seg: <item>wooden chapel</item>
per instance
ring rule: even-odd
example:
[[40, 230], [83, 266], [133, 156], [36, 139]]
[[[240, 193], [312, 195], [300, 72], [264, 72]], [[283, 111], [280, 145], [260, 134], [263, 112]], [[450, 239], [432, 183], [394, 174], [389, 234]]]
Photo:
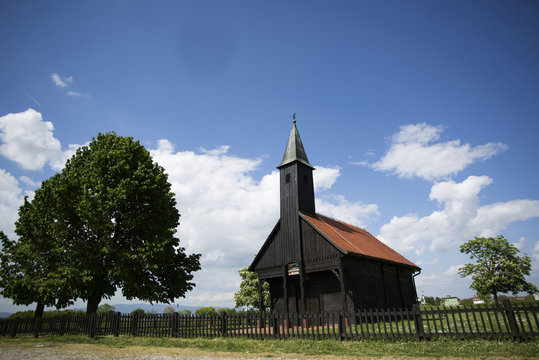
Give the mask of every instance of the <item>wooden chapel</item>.
[[280, 218], [248, 269], [256, 273], [260, 281], [260, 303], [262, 303], [262, 280], [270, 284], [270, 310], [272, 314], [341, 312], [354, 312], [361, 308], [408, 308], [417, 301], [414, 277], [421, 269], [363, 229], [323, 215], [316, 213], [313, 180], [313, 168], [308, 159], [294, 120], [282, 162], [278, 167], [280, 171]]

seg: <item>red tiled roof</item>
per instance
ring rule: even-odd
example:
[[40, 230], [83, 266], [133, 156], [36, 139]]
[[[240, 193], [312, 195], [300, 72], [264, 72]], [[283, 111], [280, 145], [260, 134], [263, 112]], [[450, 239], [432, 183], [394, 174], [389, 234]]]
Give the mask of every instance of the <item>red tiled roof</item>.
[[322, 233], [328, 239], [341, 249], [345, 251], [371, 257], [385, 260], [406, 265], [418, 269], [419, 267], [377, 239], [367, 231], [363, 229], [337, 220], [318, 214], [314, 217], [301, 213], [302, 216]]

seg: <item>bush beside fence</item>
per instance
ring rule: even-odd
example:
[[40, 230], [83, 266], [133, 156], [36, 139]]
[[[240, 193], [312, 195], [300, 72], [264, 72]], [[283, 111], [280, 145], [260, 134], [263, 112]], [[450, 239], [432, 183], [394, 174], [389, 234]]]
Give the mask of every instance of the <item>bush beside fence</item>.
[[5, 336], [80, 335], [97, 336], [112, 335], [117, 336], [121, 335], [188, 338], [197, 337], [241, 337], [261, 339], [266, 338], [310, 338], [317, 339], [332, 338], [344, 340], [361, 339], [417, 339], [421, 340], [445, 337], [454, 338], [472, 338], [528, 340], [539, 335], [538, 306], [516, 306], [505, 300], [503, 306], [463, 307], [437, 307], [422, 309], [416, 304], [410, 309], [374, 309], [362, 310], [355, 313], [264, 315], [232, 315], [223, 313], [218, 316], [192, 316], [177, 314], [133, 314], [129, 315], [117, 313], [106, 315], [78, 316], [73, 315], [28, 319], [0, 319], [0, 335]]

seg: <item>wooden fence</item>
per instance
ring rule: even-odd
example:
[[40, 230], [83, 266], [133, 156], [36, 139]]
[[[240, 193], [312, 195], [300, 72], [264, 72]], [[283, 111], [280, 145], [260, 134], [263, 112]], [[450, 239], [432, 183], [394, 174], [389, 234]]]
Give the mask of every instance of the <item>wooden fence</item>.
[[315, 339], [332, 338], [344, 340], [359, 339], [432, 339], [444, 337], [459, 338], [515, 339], [520, 341], [539, 336], [538, 306], [513, 306], [506, 300], [502, 306], [460, 307], [437, 307], [422, 309], [417, 305], [410, 309], [362, 310], [354, 314], [302, 314], [250, 316], [244, 315], [189, 316], [177, 314], [140, 314], [127, 315], [118, 313], [107, 315], [79, 316], [63, 316], [28, 319], [0, 319], [0, 335], [13, 337], [20, 335], [32, 336], [49, 335], [69, 335], [73, 334], [93, 336], [113, 335], [117, 336], [122, 335], [187, 338], [192, 337], [243, 337], [260, 339], [267, 338], [311, 338]]

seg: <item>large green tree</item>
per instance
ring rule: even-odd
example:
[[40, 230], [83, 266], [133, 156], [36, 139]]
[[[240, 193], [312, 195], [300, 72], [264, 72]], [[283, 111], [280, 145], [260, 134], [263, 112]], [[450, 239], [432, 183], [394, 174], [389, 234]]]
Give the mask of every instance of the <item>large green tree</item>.
[[496, 237], [476, 237], [463, 244], [460, 248], [461, 252], [469, 255], [471, 259], [476, 263], [464, 265], [459, 271], [461, 277], [472, 276], [472, 281], [471, 288], [475, 290], [480, 297], [486, 297], [492, 295], [497, 305], [498, 303], [498, 293], [506, 293], [510, 292], [514, 294], [522, 291], [534, 293], [538, 291], [535, 285], [525, 280], [525, 276], [529, 275], [531, 270], [531, 261], [529, 256], [519, 256], [519, 251], [514, 245], [510, 244], [504, 236], [500, 235]]
[[62, 171], [43, 183], [31, 202], [26, 201], [20, 210], [16, 230], [20, 240], [11, 241], [2, 235], [3, 245], [1, 275], [2, 294], [21, 304], [36, 303], [61, 307], [79, 298], [87, 301], [87, 314], [95, 313], [102, 298], [110, 298], [119, 288], [127, 299], [136, 298], [151, 302], [170, 302], [184, 295], [195, 286], [192, 273], [200, 269], [199, 254], [187, 255], [175, 235], [180, 216], [164, 169], [154, 162], [149, 153], [138, 141], [111, 133], [97, 135], [89, 144], [78, 149]]
[[114, 133], [98, 134], [87, 146], [80, 147], [61, 172], [62, 180], [57, 188], [58, 207], [54, 224], [54, 231], [70, 259], [72, 286], [80, 297], [87, 301], [87, 314], [95, 313], [102, 298], [113, 296], [117, 288], [121, 288], [123, 296], [129, 299], [136, 298], [152, 302], [170, 302], [183, 295], [195, 286], [192, 273], [200, 269], [199, 254], [186, 255], [175, 235], [180, 216], [176, 207], [176, 202], [164, 169], [153, 161], [148, 151], [138, 142], [129, 137], [118, 136]]
[[[234, 294], [235, 302], [235, 307], [259, 308], [259, 280], [257, 277], [256, 273], [249, 271], [248, 268], [243, 268], [239, 270], [239, 274], [242, 280], [240, 284], [240, 289]], [[270, 302], [269, 283], [263, 281], [263, 302], [265, 310], [269, 308]]]

